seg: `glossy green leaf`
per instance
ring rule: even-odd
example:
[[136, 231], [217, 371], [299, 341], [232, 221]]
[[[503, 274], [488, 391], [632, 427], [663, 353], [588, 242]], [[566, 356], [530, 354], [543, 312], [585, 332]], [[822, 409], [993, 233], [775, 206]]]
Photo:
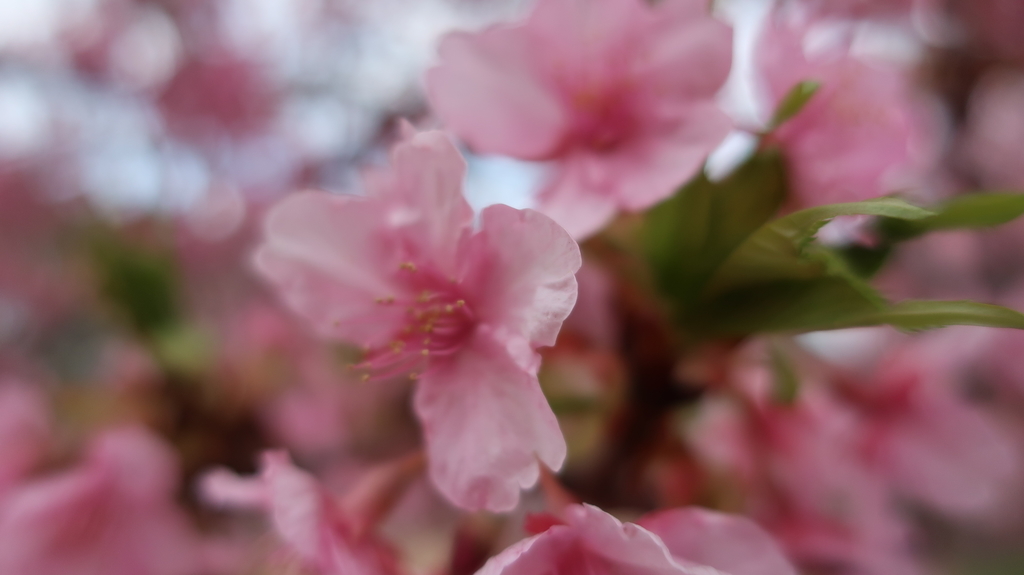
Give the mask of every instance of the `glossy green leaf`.
[[827, 271], [819, 259], [803, 257], [803, 253], [820, 227], [830, 219], [839, 216], [862, 215], [882, 216], [906, 220], [918, 220], [934, 215], [930, 211], [911, 205], [897, 198], [888, 197], [858, 202], [820, 206], [793, 213], [763, 225], [736, 248], [715, 272], [704, 291], [706, 295], [727, 291], [744, 285], [785, 280], [810, 280], [821, 276]]
[[678, 194], [649, 211], [645, 218], [643, 244], [660, 290], [682, 307], [691, 306], [703, 289], [704, 285], [724, 259], [754, 231], [771, 219], [785, 198], [785, 175], [781, 158], [776, 151], [764, 151], [754, 156], [723, 181], [712, 182], [702, 175], [683, 188]]
[[707, 335], [742, 335], [771, 332], [801, 332], [881, 325], [889, 325], [902, 330], [915, 331], [954, 325], [967, 325], [1024, 329], [1024, 314], [999, 306], [967, 301], [932, 301], [910, 300], [891, 305], [878, 297], [872, 296], [842, 277], [827, 277], [816, 280], [776, 282], [746, 287], [723, 295], [707, 303], [702, 314], [693, 318], [695, 328]]

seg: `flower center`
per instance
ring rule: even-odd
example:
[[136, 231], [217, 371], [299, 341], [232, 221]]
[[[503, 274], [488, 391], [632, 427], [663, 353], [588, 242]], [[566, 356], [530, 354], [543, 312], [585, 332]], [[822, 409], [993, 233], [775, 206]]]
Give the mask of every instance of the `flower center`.
[[407, 373], [411, 379], [417, 379], [429, 366], [431, 358], [448, 356], [457, 352], [476, 326], [476, 318], [454, 281], [438, 281], [418, 270], [414, 264], [404, 263], [401, 269], [407, 275], [412, 288], [409, 293], [418, 293], [414, 298], [398, 299], [389, 296], [376, 299], [377, 306], [405, 306], [405, 324], [388, 344], [367, 350], [361, 362], [352, 367], [360, 372], [362, 380], [379, 379]]

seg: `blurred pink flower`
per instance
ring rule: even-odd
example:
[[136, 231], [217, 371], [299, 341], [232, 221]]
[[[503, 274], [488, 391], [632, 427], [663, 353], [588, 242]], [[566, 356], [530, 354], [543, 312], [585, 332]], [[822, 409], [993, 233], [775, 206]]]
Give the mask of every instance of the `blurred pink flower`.
[[978, 349], [960, 332], [952, 331], [907, 342], [883, 359], [872, 372], [860, 378], [848, 379], [841, 388], [845, 398], [863, 417], [859, 432], [862, 452], [867, 459], [898, 492], [948, 514], [968, 516], [994, 512], [1008, 500], [1012, 486], [1019, 482], [1020, 461], [1015, 444], [982, 410], [957, 395], [953, 383]]
[[730, 404], [707, 409], [704, 420], [694, 428], [694, 446], [711, 468], [737, 482], [734, 486], [743, 495], [746, 512], [780, 541], [793, 561], [805, 569], [828, 568], [865, 575], [888, 575], [914, 573], [917, 567], [908, 547], [906, 530], [893, 507], [887, 486], [862, 460], [857, 448], [858, 420], [850, 410], [805, 381], [799, 399], [792, 405], [777, 404], [770, 396], [772, 377], [766, 368], [752, 368], [741, 373], [745, 409]]
[[354, 367], [367, 379], [406, 375], [418, 380], [414, 408], [423, 425], [432, 478], [442, 493], [458, 505], [470, 509], [509, 510], [517, 504], [520, 489], [535, 484], [539, 471], [538, 460], [555, 469], [561, 467], [566, 448], [555, 418], [540, 389], [536, 374], [540, 359], [534, 348], [553, 344], [562, 323], [576, 300], [575, 272], [581, 264], [578, 246], [555, 222], [537, 212], [496, 205], [483, 210], [478, 231], [473, 228], [473, 213], [460, 192], [465, 163], [449, 140], [440, 131], [415, 134], [394, 148], [391, 170], [367, 174], [368, 198], [302, 192], [283, 201], [268, 214], [265, 243], [257, 254], [258, 269], [279, 288], [286, 301], [323, 334], [365, 347], [364, 361]]
[[906, 72], [892, 65], [863, 61], [850, 54], [845, 45], [831, 47], [812, 54], [805, 53], [802, 27], [774, 21], [768, 25], [760, 42], [757, 59], [773, 110], [800, 81], [813, 81], [820, 84], [818, 91], [798, 114], [772, 133], [771, 141], [782, 148], [788, 163], [792, 206], [797, 207], [856, 201], [884, 195], [916, 182], [929, 155], [921, 103], [913, 98]]
[[0, 382], [0, 502], [6, 493], [20, 482], [43, 460], [50, 437], [50, 416], [44, 399], [38, 390], [20, 382], [7, 380]]
[[515, 25], [498, 25], [475, 34], [452, 33], [441, 42], [439, 65], [428, 72], [427, 83], [431, 103], [442, 120], [478, 153], [503, 154], [529, 160], [556, 160], [556, 173], [539, 197], [539, 208], [559, 222], [576, 238], [583, 238], [599, 230], [619, 209], [641, 210], [661, 200], [698, 172], [706, 156], [723, 140], [732, 123], [712, 100], [730, 72], [733, 40], [729, 27], [711, 17], [704, 0], [678, 0], [651, 5], [643, 0], [541, 0], [525, 22]]
[[598, 508], [588, 505], [573, 505], [565, 509], [564, 524], [554, 525], [542, 533], [519, 542], [491, 559], [476, 575], [528, 575], [551, 572], [608, 575], [618, 573], [698, 575], [727, 572], [731, 575], [795, 575], [795, 571], [769, 536], [746, 519], [698, 509], [682, 509], [660, 512], [635, 524], [621, 522]]
[[1019, 160], [1021, 150], [1024, 145], [1024, 115], [1019, 113], [1024, 105], [1024, 76], [1019, 72], [1000, 71], [989, 73], [981, 79], [971, 95], [967, 127], [964, 140], [964, 153], [984, 186], [1019, 188], [1024, 187], [1024, 168]]
[[254, 508], [267, 513], [279, 538], [286, 546], [289, 555], [293, 555], [305, 566], [315, 570], [320, 575], [389, 575], [397, 572], [396, 560], [388, 548], [369, 534], [359, 533], [353, 521], [313, 476], [294, 466], [285, 452], [268, 452], [264, 454], [260, 474], [254, 478], [241, 478], [227, 470], [216, 470], [205, 475], [200, 486], [201, 495], [208, 503], [224, 507]]
[[172, 454], [166, 446], [141, 429], [127, 428], [105, 433], [93, 441], [83, 462], [76, 468], [58, 475], [24, 484], [11, 493], [0, 510], [0, 573], [15, 575], [192, 575], [200, 570], [199, 543], [190, 530], [184, 514], [174, 504], [178, 470]]

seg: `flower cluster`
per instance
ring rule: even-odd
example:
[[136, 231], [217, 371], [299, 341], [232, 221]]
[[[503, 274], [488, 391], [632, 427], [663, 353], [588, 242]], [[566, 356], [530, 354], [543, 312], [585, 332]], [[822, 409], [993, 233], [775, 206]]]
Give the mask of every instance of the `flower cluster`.
[[[1011, 2], [777, 0], [757, 8], [729, 0], [534, 0], [520, 14], [501, 1], [377, 0], [373, 3], [102, 0], [51, 20], [48, 33], [0, 39], [0, 575], [618, 575], [923, 575], [961, 564], [1021, 566], [1015, 542], [1024, 526], [1024, 370], [1024, 278], [1018, 217], [1024, 214], [1024, 175], [1015, 156], [1024, 140], [1024, 60], [1007, 30], [1024, 21]], [[435, 53], [399, 84], [384, 80], [388, 53], [368, 29], [407, 17], [418, 21], [398, 35], [410, 43], [440, 21]], [[517, 208], [480, 193], [481, 184], [498, 188], [528, 171], [540, 177]], [[349, 58], [340, 65], [322, 56], [368, 50], [386, 66]], [[497, 177], [480, 177], [480, 165], [500, 166]]]

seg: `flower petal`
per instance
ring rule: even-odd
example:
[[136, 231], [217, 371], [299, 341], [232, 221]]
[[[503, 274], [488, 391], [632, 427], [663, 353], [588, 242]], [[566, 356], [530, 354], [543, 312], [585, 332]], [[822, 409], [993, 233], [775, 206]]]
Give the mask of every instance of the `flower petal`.
[[566, 129], [566, 117], [557, 96], [544, 85], [534, 69], [536, 56], [529, 37], [507, 27], [496, 26], [477, 34], [451, 33], [443, 39], [439, 48], [440, 64], [427, 72], [427, 89], [433, 108], [449, 127], [472, 146], [476, 152], [511, 155], [522, 158], [542, 158], [552, 152], [560, 143]]
[[377, 298], [395, 297], [400, 288], [391, 281], [390, 270], [396, 269], [394, 239], [382, 229], [385, 221], [382, 204], [357, 198], [306, 192], [287, 197], [270, 211], [266, 221], [265, 243], [256, 254], [256, 265], [259, 271], [279, 288], [289, 306], [302, 315], [321, 333], [363, 345], [379, 344], [395, 331], [401, 320], [402, 310], [373, 304]]
[[710, 566], [733, 575], [796, 575], [796, 571], [786, 558], [774, 540], [752, 521], [746, 518], [697, 508], [682, 508], [655, 513], [642, 518], [638, 523], [660, 537], [674, 556], [689, 562]]
[[372, 197], [384, 201], [389, 207], [388, 219], [390, 224], [402, 230], [407, 241], [403, 248], [410, 251], [410, 258], [419, 261], [428, 258], [444, 270], [452, 270], [458, 241], [463, 233], [472, 223], [474, 212], [463, 195], [462, 186], [466, 170], [466, 162], [446, 135], [439, 131], [427, 131], [413, 134], [395, 146], [391, 153], [391, 165], [388, 170], [367, 174], [366, 183]]
[[507, 330], [513, 335], [520, 335], [536, 346], [553, 345], [562, 323], [574, 306], [577, 294], [577, 285], [574, 275], [582, 263], [579, 247], [569, 235], [549, 217], [532, 210], [518, 210], [502, 204], [487, 207], [481, 214], [481, 231], [474, 236], [466, 260], [466, 269], [481, 276], [467, 279], [467, 284], [474, 286], [480, 313], [484, 322]]
[[538, 459], [552, 469], [560, 468], [567, 453], [558, 423], [541, 390], [536, 376], [523, 370], [509, 355], [506, 349], [487, 333], [478, 333], [458, 355], [437, 360], [421, 379], [415, 394], [415, 409], [424, 428], [431, 478], [442, 493], [460, 507], [473, 510], [507, 511], [517, 506], [520, 488], [532, 486], [539, 476]]

